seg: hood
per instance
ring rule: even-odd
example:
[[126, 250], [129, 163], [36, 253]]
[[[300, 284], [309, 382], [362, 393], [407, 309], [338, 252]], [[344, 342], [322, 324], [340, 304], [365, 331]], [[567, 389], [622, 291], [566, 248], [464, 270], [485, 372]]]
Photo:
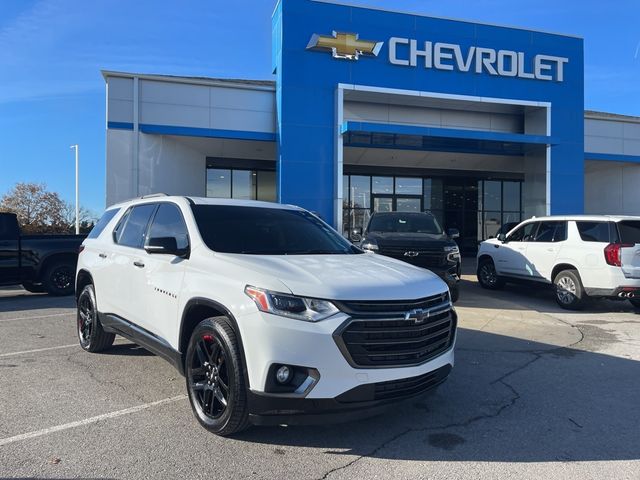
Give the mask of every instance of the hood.
[[485, 245], [502, 245], [503, 242], [502, 242], [496, 238], [492, 238], [484, 240], [480, 244], [480, 246]]
[[386, 232], [371, 232], [366, 235], [366, 240], [375, 239], [380, 247], [391, 247], [414, 248], [418, 248], [422, 250], [437, 250], [442, 249], [446, 246], [451, 246], [456, 244], [447, 235], [443, 234], [410, 233]]
[[416, 267], [403, 262], [379, 255], [366, 253], [349, 255], [285, 255], [277, 256], [224, 254], [225, 259], [240, 267], [249, 269], [261, 276], [267, 275], [278, 279], [296, 295], [333, 300], [400, 300], [415, 299], [437, 294], [446, 290], [447, 286], [439, 277], [427, 270]]

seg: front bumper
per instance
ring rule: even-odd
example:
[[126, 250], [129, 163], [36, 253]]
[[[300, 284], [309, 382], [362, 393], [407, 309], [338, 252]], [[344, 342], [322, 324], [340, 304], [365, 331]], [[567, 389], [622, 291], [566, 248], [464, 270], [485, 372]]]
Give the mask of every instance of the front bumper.
[[[443, 352], [416, 365], [364, 367], [350, 364], [338, 345], [333, 335], [351, 319], [349, 315], [341, 313], [323, 321], [312, 323], [277, 316], [256, 311], [236, 317], [243, 343], [249, 387], [249, 409], [253, 423], [257, 424], [276, 423], [313, 423], [316, 418], [338, 421], [374, 415], [389, 403], [416, 395], [445, 380], [454, 363], [455, 329], [455, 310], [452, 309], [453, 327], [450, 346]], [[304, 366], [318, 374], [312, 386], [299, 393], [272, 393], [273, 389], [268, 388], [274, 365]], [[406, 389], [385, 397], [379, 392], [392, 382], [401, 382], [416, 381], [421, 385], [416, 389]]]
[[254, 392], [249, 392], [248, 401], [251, 422], [255, 425], [308, 425], [345, 422], [363, 419], [382, 413], [391, 404], [417, 396], [435, 388], [446, 380], [452, 368], [449, 363], [432, 372], [420, 376], [394, 381], [360, 385], [334, 398], [283, 398], [277, 395]]

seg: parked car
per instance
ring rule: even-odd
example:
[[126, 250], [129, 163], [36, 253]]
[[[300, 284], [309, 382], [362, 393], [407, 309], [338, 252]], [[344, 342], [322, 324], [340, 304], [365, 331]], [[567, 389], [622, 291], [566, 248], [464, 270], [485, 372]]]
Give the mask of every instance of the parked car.
[[74, 276], [79, 248], [86, 235], [21, 235], [20, 228], [15, 213], [0, 212], [0, 285], [4, 286], [13, 285], [22, 285], [26, 290], [37, 293], [47, 292], [53, 295], [71, 295], [74, 290]]
[[85, 240], [77, 271], [78, 334], [81, 348], [94, 353], [110, 347], [117, 333], [169, 360], [185, 377], [188, 394], [195, 417], [205, 428], [220, 435], [230, 435], [252, 424], [322, 423], [372, 415], [391, 402], [414, 396], [434, 387], [446, 379], [452, 367], [457, 318], [445, 283], [433, 273], [384, 256], [366, 254], [313, 214], [297, 207], [253, 201], [154, 196], [123, 203], [106, 211], [101, 233]]
[[521, 223], [507, 234], [482, 242], [479, 249], [477, 274], [480, 285], [488, 289], [500, 289], [506, 282], [519, 281], [532, 281], [555, 286], [556, 300], [561, 307], [568, 309], [579, 309], [589, 297], [628, 300], [636, 307], [640, 309], [640, 217], [610, 216], [552, 216], [531, 219]]
[[361, 237], [360, 245], [364, 250], [397, 259], [434, 272], [446, 282], [450, 289], [453, 302], [457, 301], [459, 296], [458, 282], [461, 274], [461, 258], [459, 249], [454, 240], [460, 236], [457, 229], [450, 229], [445, 233], [434, 216], [429, 213], [385, 212], [373, 214], [364, 232], [356, 231], [356, 235]]

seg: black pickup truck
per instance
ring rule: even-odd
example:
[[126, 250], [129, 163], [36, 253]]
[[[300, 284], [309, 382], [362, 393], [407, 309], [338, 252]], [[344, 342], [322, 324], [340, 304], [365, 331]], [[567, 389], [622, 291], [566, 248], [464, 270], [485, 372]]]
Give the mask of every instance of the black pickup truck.
[[74, 283], [75, 271], [79, 249], [86, 235], [21, 235], [16, 215], [11, 213], [0, 212], [0, 286], [21, 284], [26, 290], [33, 292], [46, 292], [53, 295], [71, 295], [74, 291]]
[[459, 237], [459, 230], [453, 229], [444, 232], [433, 215], [429, 213], [386, 212], [373, 214], [365, 231], [352, 232], [357, 236], [361, 236], [360, 246], [365, 250], [395, 258], [420, 267], [425, 268], [440, 276], [448, 284], [453, 302], [457, 301], [459, 294], [458, 284], [461, 273], [461, 258], [459, 249], [454, 239]]

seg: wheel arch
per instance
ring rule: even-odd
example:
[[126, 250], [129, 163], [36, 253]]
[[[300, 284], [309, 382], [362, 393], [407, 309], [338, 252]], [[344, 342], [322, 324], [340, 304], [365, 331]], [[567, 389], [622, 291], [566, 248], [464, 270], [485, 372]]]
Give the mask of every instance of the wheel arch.
[[578, 268], [573, 265], [569, 263], [563, 262], [565, 263], [560, 263], [555, 266], [554, 267], [551, 274], [551, 280], [552, 284], [554, 282], [557, 275], [561, 272], [565, 270], [575, 270], [580, 275]]
[[231, 327], [235, 333], [240, 349], [243, 373], [248, 388], [249, 379], [245, 354], [243, 343], [237, 321], [228, 308], [221, 304], [213, 300], [201, 297], [191, 298], [186, 304], [182, 316], [180, 326], [178, 342], [178, 350], [181, 356], [182, 368], [183, 374], [186, 370], [185, 365], [185, 360], [188, 343], [192, 333], [196, 326], [204, 319], [217, 316], [223, 316], [227, 318]]
[[93, 284], [95, 289], [95, 285], [91, 274], [85, 269], [81, 269], [77, 274], [75, 285], [75, 297], [77, 301], [81, 291], [86, 285]]
[[479, 256], [477, 261], [479, 266], [483, 261], [485, 261], [490, 260], [488, 261], [494, 262], [493, 258], [488, 254], [485, 253]]
[[52, 263], [62, 260], [67, 261], [67, 260], [74, 265], [74, 269], [77, 264], [77, 254], [66, 252], [61, 252], [57, 253], [52, 253], [43, 258], [40, 263], [37, 273], [36, 277], [38, 282], [43, 282], [43, 276]]

